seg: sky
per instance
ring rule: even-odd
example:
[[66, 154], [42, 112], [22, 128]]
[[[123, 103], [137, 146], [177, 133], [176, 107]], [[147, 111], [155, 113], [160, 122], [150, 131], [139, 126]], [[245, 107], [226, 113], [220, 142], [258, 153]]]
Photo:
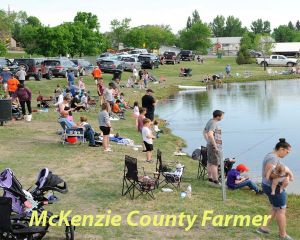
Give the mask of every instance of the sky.
[[131, 27], [149, 24], [159, 24], [170, 25], [174, 34], [185, 27], [188, 16], [191, 16], [193, 11], [197, 8], [202, 21], [209, 23], [218, 15], [222, 15], [226, 17], [232, 15], [239, 18], [242, 22], [243, 26], [250, 27], [251, 22], [260, 18], [270, 21], [272, 29], [290, 21], [294, 23], [300, 19], [299, 13], [300, 5], [300, 0], [290, 0], [286, 2], [279, 0], [219, 0], [144, 0], [48, 0], [0, 0], [1, 8], [7, 10], [9, 5], [12, 11], [26, 11], [28, 15], [37, 16], [44, 25], [56, 26], [64, 22], [73, 21], [74, 17], [78, 11], [92, 12], [97, 15], [100, 23], [100, 31], [105, 32], [110, 30], [110, 24], [111, 20], [116, 19], [120, 20], [126, 18], [131, 18]]

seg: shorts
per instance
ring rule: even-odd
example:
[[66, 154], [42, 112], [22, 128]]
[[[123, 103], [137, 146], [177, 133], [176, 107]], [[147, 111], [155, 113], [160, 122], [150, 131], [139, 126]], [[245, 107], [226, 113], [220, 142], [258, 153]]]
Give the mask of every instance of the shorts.
[[110, 127], [102, 126], [100, 126], [100, 129], [103, 133], [103, 135], [109, 135], [110, 133]]
[[153, 144], [150, 144], [145, 141], [144, 140], [144, 144], [147, 152], [149, 151], [153, 151]]
[[270, 204], [271, 204], [274, 209], [282, 209], [286, 208], [287, 196], [285, 190], [282, 191], [282, 193], [280, 193], [280, 186], [277, 186], [276, 188], [275, 195], [271, 195], [271, 187], [265, 184], [262, 184], [262, 189], [264, 193], [268, 196]]
[[210, 144], [208, 144], [207, 147], [207, 161], [210, 165], [214, 165], [219, 166], [221, 162], [222, 155], [222, 151], [215, 149], [212, 148], [214, 147]]

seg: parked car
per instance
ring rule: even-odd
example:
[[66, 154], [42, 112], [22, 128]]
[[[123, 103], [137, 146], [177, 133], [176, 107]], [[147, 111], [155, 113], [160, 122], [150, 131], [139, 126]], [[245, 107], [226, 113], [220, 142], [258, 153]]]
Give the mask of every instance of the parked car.
[[262, 53], [258, 51], [254, 50], [250, 49], [252, 50], [249, 50], [249, 53], [251, 57], [255, 57], [255, 58], [263, 56], [262, 55]]
[[147, 49], [134, 49], [130, 51], [129, 54], [131, 54], [133, 56], [137, 57], [141, 54], [148, 54], [148, 53]]
[[99, 58], [101, 59], [97, 59], [97, 64], [101, 70], [102, 72], [106, 73], [110, 73], [123, 72], [125, 65], [123, 61], [115, 60], [116, 59], [104, 58]]
[[282, 55], [271, 55], [270, 57], [266, 58], [256, 58], [257, 65], [258, 64], [262, 66], [266, 65], [266, 66], [270, 65], [277, 66], [287, 66], [292, 67], [298, 64], [298, 59], [292, 58], [288, 58]]
[[164, 52], [163, 56], [164, 58], [164, 62], [167, 63], [172, 63], [173, 65], [177, 62], [178, 63], [180, 63], [180, 59], [179, 54], [178, 56], [175, 52], [171, 52], [168, 51]]
[[53, 76], [57, 77], [61, 76], [63, 77], [67, 77], [67, 72], [68, 70], [72, 70], [74, 71], [74, 75], [78, 77], [79, 75], [78, 67], [71, 61], [69, 59], [65, 58], [60, 58], [62, 59], [49, 59], [44, 61], [44, 66], [49, 69], [50, 69], [53, 75]]
[[132, 71], [135, 66], [136, 69], [140, 69], [141, 68], [141, 64], [138, 59], [138, 58], [130, 56], [123, 56], [125, 55], [121, 56], [120, 60], [124, 62], [124, 70], [127, 71]]
[[195, 54], [193, 54], [193, 51], [189, 50], [183, 50], [179, 53], [180, 59], [181, 60], [185, 61], [183, 60], [191, 61], [195, 59]]
[[43, 61], [44, 63], [45, 58], [18, 58], [13, 60], [16, 65], [17, 63], [19, 67], [23, 67], [27, 74], [26, 76], [26, 80], [27, 80], [31, 77], [34, 77], [36, 81], [37, 80], [41, 80], [43, 76], [44, 77], [48, 79], [52, 79], [52, 72], [50, 69], [43, 66]]
[[94, 68], [93, 64], [92, 64], [86, 60], [84, 59], [71, 59], [72, 62], [78, 66], [79, 74], [79, 75], [84, 76], [84, 75], [88, 75], [92, 72]]
[[160, 63], [160, 59], [155, 55], [139, 55], [138, 58], [141, 64], [141, 68], [143, 69], [148, 68], [152, 69], [157, 68], [159, 68]]
[[4, 67], [8, 67], [9, 68], [11, 73], [14, 74], [19, 70], [19, 68], [18, 64], [16, 64], [12, 63], [9, 59], [4, 58], [0, 58], [0, 71], [1, 73]]

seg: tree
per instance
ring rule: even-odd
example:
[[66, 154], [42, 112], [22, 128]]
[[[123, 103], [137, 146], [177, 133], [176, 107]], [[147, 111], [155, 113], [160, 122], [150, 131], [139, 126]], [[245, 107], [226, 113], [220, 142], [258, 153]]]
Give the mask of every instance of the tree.
[[129, 30], [129, 31], [124, 38], [124, 44], [129, 47], [139, 48], [143, 48], [144, 45], [146, 41], [145, 34], [145, 30], [140, 27], [136, 27]]
[[233, 16], [228, 16], [226, 20], [225, 34], [223, 34], [227, 37], [235, 37], [242, 36], [246, 29], [242, 27], [242, 25], [241, 21]]
[[294, 40], [295, 35], [295, 31], [291, 29], [287, 26], [286, 25], [282, 25], [277, 28], [275, 28], [273, 34], [276, 42], [293, 42]]
[[209, 38], [211, 36], [211, 32], [210, 29], [207, 24], [203, 23], [200, 20], [200, 22], [193, 24], [191, 28], [189, 29], [184, 29], [179, 32], [179, 41], [180, 45], [183, 49], [187, 49], [196, 50], [202, 53], [203, 54], [207, 53], [207, 50], [211, 45]]
[[22, 41], [21, 40], [20, 37], [21, 29], [26, 23], [27, 25], [27, 20], [28, 16], [26, 12], [24, 11], [20, 11], [16, 13], [15, 14], [14, 22], [13, 24], [11, 32], [12, 32], [12, 37], [18, 42]]
[[192, 24], [191, 17], [189, 16], [187, 20], [186, 28], [188, 29], [191, 28]]
[[295, 27], [299, 32], [300, 30], [300, 21], [298, 20], [295, 25]]
[[243, 47], [241, 47], [237, 54], [236, 63], [240, 65], [244, 64], [248, 64], [252, 63], [251, 58], [251, 57], [247, 48]]
[[272, 50], [274, 47], [274, 43], [271, 37], [269, 36], [260, 36], [259, 44], [258, 46], [258, 50], [262, 52], [264, 59], [264, 69], [266, 72], [266, 62], [265, 60], [266, 56], [267, 56], [272, 54]]
[[212, 23], [211, 24], [211, 28], [213, 33], [215, 37], [223, 37], [225, 32], [225, 20], [224, 16], [220, 15], [219, 17], [219, 15], [215, 18], [214, 18]]
[[27, 24], [21, 28], [19, 36], [19, 39], [21, 43], [22, 47], [24, 47], [26, 52], [29, 54], [34, 54], [37, 50], [38, 52], [37, 40], [41, 38], [39, 37], [45, 37], [38, 34], [38, 30], [40, 27], [33, 26], [29, 24]]
[[252, 32], [245, 32], [241, 40], [240, 45], [240, 50], [238, 51], [236, 60], [237, 64], [241, 65], [242, 64], [248, 64], [252, 63], [252, 60], [249, 51], [251, 49], [257, 49], [259, 44], [260, 39], [260, 35]]
[[110, 35], [112, 41], [114, 46], [117, 47], [119, 46], [119, 43], [123, 42], [126, 34], [127, 33], [129, 29], [129, 25], [131, 20], [130, 18], [126, 18], [120, 21], [116, 19], [115, 19], [111, 21], [111, 27], [112, 31]]
[[81, 23], [85, 25], [88, 29], [99, 31], [100, 25], [98, 21], [98, 17], [95, 15], [89, 12], [77, 12], [77, 14], [74, 19], [74, 23]]
[[0, 39], [0, 56], [4, 56], [6, 54], [7, 50], [5, 43], [3, 43]]
[[292, 22], [290, 21], [289, 20], [288, 26], [291, 30], [295, 30], [295, 28]]
[[262, 19], [257, 19], [257, 20], [252, 22], [251, 27], [250, 27], [252, 31], [256, 34], [265, 34], [265, 33], [269, 34], [271, 31], [270, 22], [268, 21], [264, 21], [264, 23]]
[[26, 20], [28, 25], [33, 25], [31, 26], [37, 27], [41, 26], [41, 22], [40, 21], [37, 17], [33, 16], [29, 16]]
[[192, 24], [198, 23], [201, 22], [200, 16], [197, 10], [194, 10], [192, 14]]

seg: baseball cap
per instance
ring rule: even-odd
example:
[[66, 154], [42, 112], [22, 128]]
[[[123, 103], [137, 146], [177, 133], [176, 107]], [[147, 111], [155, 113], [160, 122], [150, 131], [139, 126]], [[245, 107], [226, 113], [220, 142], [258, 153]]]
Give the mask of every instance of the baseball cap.
[[249, 168], [243, 164], [239, 164], [236, 168], [236, 170], [243, 172], [248, 172], [249, 170]]

